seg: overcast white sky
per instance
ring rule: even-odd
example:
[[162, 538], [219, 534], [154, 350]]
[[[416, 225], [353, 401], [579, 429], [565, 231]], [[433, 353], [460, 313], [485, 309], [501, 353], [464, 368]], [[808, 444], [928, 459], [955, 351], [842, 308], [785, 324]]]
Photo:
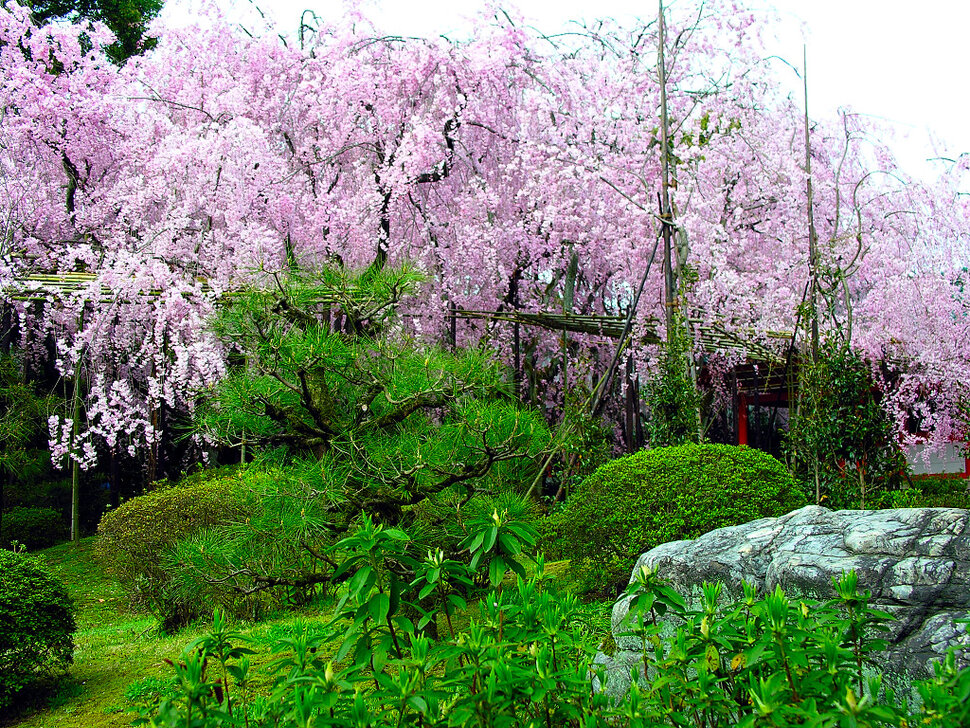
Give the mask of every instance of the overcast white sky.
[[[750, 7], [775, 7], [783, 19], [772, 51], [800, 66], [803, 42], [807, 43], [810, 111], [814, 117], [829, 116], [842, 106], [894, 122], [902, 135], [896, 151], [904, 166], [916, 174], [929, 174], [930, 167], [924, 160], [937, 154], [954, 157], [970, 150], [970, 95], [965, 77], [970, 65], [970, 44], [966, 38], [970, 23], [970, 4], [952, 0], [924, 0], [917, 4], [893, 0], [749, 0]], [[404, 35], [458, 35], [484, 0], [368, 0], [387, 30]], [[610, 17], [631, 22], [637, 17], [656, 17], [658, 0], [510, 0], [524, 15], [532, 17], [543, 32], [555, 31], [571, 20]], [[341, 0], [254, 0], [262, 9], [276, 17], [282, 32], [296, 31], [301, 11], [307, 7], [328, 18], [341, 14], [344, 4]], [[168, 11], [183, 14], [203, 0], [169, 0]], [[250, 0], [217, 0], [223, 6], [248, 7]], [[800, 83], [793, 73], [788, 73], [793, 87]], [[674, 0], [680, 4], [697, 0]]]

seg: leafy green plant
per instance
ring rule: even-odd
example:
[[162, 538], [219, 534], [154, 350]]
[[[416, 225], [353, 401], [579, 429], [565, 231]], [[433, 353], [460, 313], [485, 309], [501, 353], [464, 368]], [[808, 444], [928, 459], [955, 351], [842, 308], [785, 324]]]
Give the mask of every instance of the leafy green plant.
[[[450, 558], [455, 558], [465, 547], [461, 545], [468, 535], [470, 524], [489, 520], [493, 511], [506, 512], [510, 518], [537, 529], [542, 517], [541, 509], [534, 500], [510, 489], [492, 493], [486, 492], [476, 493], [470, 498], [458, 489], [448, 489], [417, 504], [408, 510], [404, 522], [415, 543], [433, 550], [441, 549]], [[528, 478], [518, 483], [520, 487]]]
[[720, 604], [721, 584], [704, 584], [698, 609], [689, 610], [682, 599], [647, 568], [636, 574], [627, 591], [630, 607], [627, 634], [642, 644], [642, 672], [657, 677], [645, 684], [639, 707], [659, 725], [734, 726], [779, 725], [905, 725], [906, 707], [895, 705], [891, 691], [886, 690], [887, 704], [877, 702], [883, 691], [879, 678], [867, 679], [865, 669], [871, 665], [871, 657], [886, 646], [877, 636], [891, 616], [868, 607], [868, 593], [859, 593], [854, 572], [833, 580], [837, 598], [821, 604], [791, 601], [779, 587], [760, 599], [751, 586], [744, 583], [742, 602], [731, 605]]
[[[266, 725], [283, 726], [436, 726], [443, 728], [526, 726], [604, 728], [611, 726], [706, 728], [803, 725], [859, 727], [925, 725], [953, 728], [964, 725], [970, 709], [970, 670], [957, 670], [952, 656], [938, 667], [936, 679], [917, 684], [923, 703], [914, 713], [876, 678], [867, 679], [864, 669], [884, 644], [877, 637], [888, 616], [870, 608], [852, 573], [834, 581], [836, 598], [824, 603], [792, 602], [780, 588], [762, 597], [747, 585], [741, 602], [722, 605], [720, 584], [706, 584], [698, 608], [689, 608], [682, 597], [654, 573], [643, 569], [628, 587], [627, 635], [641, 645], [631, 690], [611, 698], [602, 689], [604, 674], [591, 662], [595, 649], [585, 626], [586, 615], [575, 597], [557, 593], [538, 558], [536, 572], [528, 579], [517, 578], [515, 587], [486, 593], [467, 628], [434, 641], [404, 618], [395, 619], [378, 568], [380, 554], [402, 555], [409, 540], [403, 531], [388, 532], [371, 523], [346, 547], [356, 583], [347, 584], [348, 601], [343, 602], [329, 632], [304, 630], [273, 644], [275, 678], [270, 695], [247, 700], [243, 688], [254, 678], [247, 651], [221, 621], [209, 637], [193, 642], [173, 666], [177, 684], [156, 707], [145, 708], [139, 722], [160, 728]], [[327, 659], [328, 646], [368, 632], [378, 621], [397, 625], [396, 638], [371, 641], [369, 654], [345, 650], [346, 659]], [[358, 605], [352, 622], [348, 608]]]
[[649, 411], [647, 426], [649, 441], [653, 448], [699, 442], [701, 436], [700, 411], [703, 399], [691, 375], [691, 349], [686, 326], [681, 316], [674, 316], [674, 329], [661, 356], [657, 372], [647, 383], [643, 394]]
[[63, 516], [54, 509], [46, 508], [17, 507], [5, 514], [0, 531], [0, 547], [9, 548], [14, 540], [30, 551], [45, 548], [67, 539], [68, 531]]
[[5, 709], [12, 704], [16, 694], [31, 681], [39, 677], [54, 676], [66, 670], [73, 660], [73, 634], [76, 629], [73, 604], [62, 584], [51, 576], [42, 560], [26, 554], [0, 550], [0, 709]]
[[891, 420], [882, 406], [869, 363], [848, 346], [827, 341], [815, 362], [803, 361], [799, 368], [799, 395], [790, 420], [786, 446], [794, 470], [807, 482], [814, 484], [816, 501], [834, 507], [866, 506], [872, 503], [874, 491], [896, 487], [907, 466], [905, 457], [895, 437]]
[[536, 544], [540, 533], [527, 523], [509, 516], [507, 509], [500, 512], [496, 509], [486, 518], [479, 518], [472, 522], [470, 532], [461, 545], [471, 553], [470, 569], [476, 573], [480, 568], [488, 574], [488, 583], [494, 588], [499, 587], [509, 569], [520, 577], [525, 578], [525, 569], [519, 561], [520, 556], [529, 552]]
[[607, 463], [586, 479], [554, 517], [561, 555], [572, 560], [579, 588], [585, 591], [613, 594], [625, 582], [638, 555], [663, 542], [696, 537], [708, 531], [764, 517], [784, 514], [805, 504], [804, 495], [783, 464], [763, 452], [745, 447], [707, 444], [691, 444], [639, 452]]
[[129, 684], [124, 693], [125, 700], [136, 710], [148, 709], [157, 705], [164, 695], [172, 691], [177, 685], [177, 681], [172, 677], [164, 677], [146, 676], [138, 679]]

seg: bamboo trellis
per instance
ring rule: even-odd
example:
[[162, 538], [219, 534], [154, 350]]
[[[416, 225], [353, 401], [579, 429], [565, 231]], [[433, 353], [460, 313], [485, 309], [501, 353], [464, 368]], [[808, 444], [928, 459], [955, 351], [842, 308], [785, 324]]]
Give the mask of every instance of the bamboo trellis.
[[[623, 334], [625, 317], [620, 316], [518, 311], [479, 311], [460, 309], [451, 309], [446, 316], [467, 319], [503, 321], [555, 331], [586, 334], [618, 340]], [[791, 339], [791, 332], [766, 331], [759, 338], [753, 330], [730, 331], [726, 326], [695, 318], [688, 320], [696, 341], [704, 351], [735, 351], [744, 353], [748, 362], [772, 365], [784, 364], [784, 356], [764, 341], [787, 341]], [[74, 295], [90, 287], [97, 279], [96, 274], [87, 272], [71, 272], [54, 274], [31, 274], [18, 280], [5, 291], [10, 299], [25, 301], [46, 301]], [[641, 325], [640, 342], [647, 344], [657, 344], [662, 342], [657, 332], [659, 321], [649, 317]], [[117, 293], [103, 284], [97, 302], [118, 302]], [[163, 291], [155, 289], [143, 292], [146, 297], [159, 297]], [[206, 281], [200, 280], [202, 294], [210, 294], [212, 290]]]
[[[512, 311], [491, 312], [487, 311], [473, 311], [459, 309], [449, 314], [460, 318], [498, 320], [540, 327], [551, 330], [602, 336], [607, 338], [616, 339], [622, 335], [625, 322], [625, 317], [536, 312]], [[748, 360], [774, 364], [784, 363], [784, 356], [756, 339], [753, 331], [744, 332], [751, 338], [743, 338], [741, 334], [732, 333], [723, 326], [706, 322], [698, 318], [689, 318], [690, 327], [702, 349], [706, 351], [746, 351]], [[652, 317], [645, 320], [641, 341], [647, 344], [659, 344], [662, 340], [656, 332], [658, 321]], [[791, 339], [791, 334], [779, 331], [769, 331], [764, 334], [766, 339], [785, 341]]]

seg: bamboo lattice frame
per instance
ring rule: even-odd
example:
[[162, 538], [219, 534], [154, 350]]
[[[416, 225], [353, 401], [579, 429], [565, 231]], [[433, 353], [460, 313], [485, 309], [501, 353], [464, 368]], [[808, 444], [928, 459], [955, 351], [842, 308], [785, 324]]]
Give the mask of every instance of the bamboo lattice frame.
[[[617, 340], [623, 333], [625, 317], [538, 312], [510, 311], [477, 311], [457, 309], [447, 314], [456, 318], [502, 321], [540, 327], [548, 330], [595, 335]], [[718, 325], [691, 318], [690, 326], [701, 346], [707, 351], [743, 351], [750, 362], [763, 362], [775, 367], [784, 364], [784, 357], [768, 346], [754, 339], [754, 331], [747, 339]], [[89, 271], [53, 274], [33, 274], [18, 280], [17, 285], [6, 292], [11, 299], [24, 301], [45, 301], [76, 294], [92, 284], [98, 277]], [[648, 319], [648, 328], [642, 339], [646, 343], [662, 343], [656, 331], [657, 319]], [[118, 298], [110, 288], [103, 285], [100, 302], [114, 302]], [[769, 339], [790, 341], [790, 332], [770, 331], [765, 334]], [[201, 280], [203, 293], [211, 291], [207, 283]], [[153, 290], [146, 292], [150, 296], [160, 296], [162, 291]]]

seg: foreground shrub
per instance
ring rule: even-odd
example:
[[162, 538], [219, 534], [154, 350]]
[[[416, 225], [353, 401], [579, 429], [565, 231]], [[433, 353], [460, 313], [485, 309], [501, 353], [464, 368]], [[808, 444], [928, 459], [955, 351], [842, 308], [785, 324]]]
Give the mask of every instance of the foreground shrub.
[[12, 542], [16, 541], [29, 551], [45, 548], [67, 539], [69, 534], [63, 518], [59, 512], [50, 508], [26, 507], [18, 507], [4, 514], [0, 536], [0, 548], [10, 548]]
[[210, 527], [246, 517], [245, 492], [241, 486], [244, 470], [221, 468], [192, 475], [175, 484], [165, 484], [141, 496], [131, 499], [104, 516], [99, 527], [95, 555], [106, 570], [126, 588], [134, 602], [148, 608], [161, 618], [166, 628], [173, 627], [198, 616], [201, 605], [177, 598], [171, 587], [171, 576], [162, 566], [162, 556], [180, 540]]
[[12, 705], [15, 694], [36, 677], [52, 676], [66, 669], [71, 662], [74, 647], [72, 637], [76, 628], [73, 605], [63, 585], [52, 576], [41, 559], [21, 553], [0, 551], [0, 712]]
[[664, 542], [693, 538], [716, 528], [740, 524], [766, 516], [779, 516], [805, 504], [805, 497], [783, 464], [764, 452], [742, 446], [687, 444], [675, 447], [646, 450], [607, 463], [586, 479], [544, 529], [544, 544], [555, 539], [561, 556], [572, 560], [580, 590], [614, 596], [627, 579], [638, 555]]
[[[190, 644], [172, 667], [177, 684], [166, 690], [160, 704], [143, 709], [141, 723], [159, 727], [248, 725], [372, 727], [395, 726], [532, 726], [732, 728], [736, 726], [965, 726], [970, 718], [970, 670], [957, 670], [952, 656], [939, 668], [936, 679], [915, 685], [924, 703], [915, 714], [862, 672], [882, 644], [872, 637], [888, 616], [871, 610], [850, 573], [836, 583], [837, 599], [821, 604], [791, 603], [780, 589], [762, 598], [748, 590], [740, 604], [721, 605], [719, 585], [705, 585], [703, 602], [698, 610], [688, 610], [680, 596], [650, 572], [641, 573], [628, 590], [632, 617], [626, 626], [640, 648], [631, 652], [634, 672], [651, 676], [613, 699], [601, 688], [604, 675], [593, 663], [595, 640], [587, 628], [587, 614], [575, 596], [558, 594], [543, 573], [541, 559], [533, 576], [482, 596], [477, 616], [464, 631], [456, 631], [449, 619], [447, 638], [433, 641], [398, 610], [403, 588], [374, 568], [380, 558], [406, 551], [407, 533], [368, 525], [356, 536], [341, 567], [351, 574], [331, 625], [324, 630], [309, 626], [272, 644], [274, 681], [270, 695], [248, 700], [240, 685], [257, 681], [241, 637], [219, 613], [210, 634]], [[475, 575], [470, 566], [445, 561], [410, 586], [428, 589], [434, 579], [463, 570], [465, 580]]]

